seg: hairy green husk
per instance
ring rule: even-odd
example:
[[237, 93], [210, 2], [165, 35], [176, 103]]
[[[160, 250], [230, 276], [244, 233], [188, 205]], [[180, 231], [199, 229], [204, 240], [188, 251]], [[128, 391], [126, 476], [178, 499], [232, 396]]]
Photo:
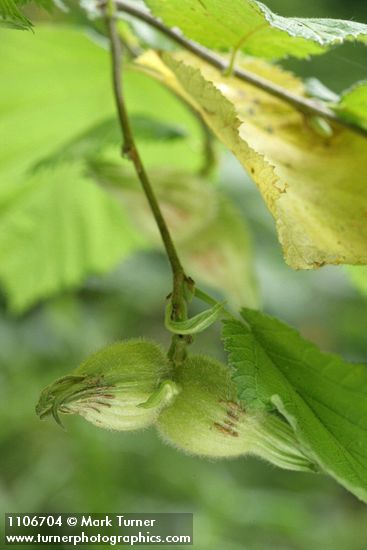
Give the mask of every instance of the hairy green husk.
[[289, 424], [275, 413], [252, 409], [247, 411], [237, 400], [236, 390], [228, 367], [206, 356], [192, 356], [173, 371], [164, 353], [156, 343], [142, 340], [130, 340], [116, 343], [101, 350], [90, 357], [71, 374], [57, 380], [43, 390], [35, 412], [42, 418], [51, 414], [60, 425], [60, 414], [78, 414], [97, 426], [119, 431], [136, 430], [155, 424], [165, 440], [187, 453], [215, 458], [233, 457], [248, 454], [257, 455], [284, 469], [313, 471], [317, 469], [311, 459], [306, 455]]
[[316, 466], [304, 453], [291, 428], [285, 421], [275, 414], [264, 411], [246, 411], [236, 400], [236, 389], [230, 378], [230, 370], [224, 365], [208, 357], [202, 356], [192, 356], [176, 372], [175, 380], [182, 390], [171, 405], [161, 412], [157, 424], [159, 431], [165, 440], [187, 453], [215, 458], [236, 456], [250, 454], [259, 456], [282, 468], [295, 470], [316, 471]]
[[[36, 408], [37, 414], [42, 418], [52, 414], [57, 422], [61, 424], [59, 413], [70, 414], [78, 414], [97, 426], [115, 430], [134, 430], [146, 427], [155, 422], [161, 409], [173, 398], [175, 391], [173, 384], [163, 385], [164, 391], [160, 390], [161, 385], [168, 381], [169, 367], [165, 354], [156, 343], [137, 339], [111, 344], [90, 357], [70, 375], [60, 378], [43, 390]], [[159, 398], [154, 400], [152, 398], [156, 392]]]

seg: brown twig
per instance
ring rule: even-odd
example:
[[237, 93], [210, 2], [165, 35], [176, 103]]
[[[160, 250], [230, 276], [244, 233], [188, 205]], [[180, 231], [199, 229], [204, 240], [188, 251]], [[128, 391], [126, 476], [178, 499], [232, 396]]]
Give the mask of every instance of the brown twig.
[[123, 92], [122, 49], [116, 24], [115, 11], [115, 3], [111, 0], [105, 5], [106, 21], [110, 44], [113, 87], [116, 106], [123, 140], [122, 155], [132, 161], [158, 227], [171, 268], [173, 277], [173, 290], [171, 298], [172, 302], [173, 316], [176, 319], [180, 319], [185, 316], [185, 305], [183, 297], [183, 287], [186, 279], [183, 267], [177, 254], [176, 249], [156, 198], [150, 181], [144, 166], [135, 142], [125, 101]]

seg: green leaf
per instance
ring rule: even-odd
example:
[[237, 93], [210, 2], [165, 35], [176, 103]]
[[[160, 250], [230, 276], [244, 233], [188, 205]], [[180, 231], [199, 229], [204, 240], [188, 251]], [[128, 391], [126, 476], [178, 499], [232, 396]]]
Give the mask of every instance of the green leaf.
[[[2, 80], [0, 90], [1, 135], [6, 136], [0, 149], [0, 226], [10, 223], [6, 215], [9, 204], [15, 205], [18, 199], [23, 201], [24, 190], [29, 187], [36, 188], [35, 182], [39, 176], [46, 194], [36, 191], [45, 213], [37, 207], [31, 222], [31, 212], [27, 213], [30, 234], [24, 229], [20, 245], [11, 234], [14, 250], [9, 250], [9, 259], [3, 257], [0, 278], [7, 289], [12, 307], [18, 311], [59, 289], [78, 284], [90, 273], [110, 269], [124, 255], [125, 245], [120, 231], [110, 233], [112, 227], [122, 228], [129, 225], [122, 218], [117, 223], [117, 211], [124, 215], [115, 204], [115, 215], [106, 214], [101, 229], [108, 232], [95, 238], [97, 244], [103, 242], [102, 250], [96, 251], [96, 259], [88, 250], [88, 260], [82, 258], [75, 277], [66, 276], [63, 261], [51, 264], [55, 279], [53, 285], [45, 275], [39, 276], [40, 265], [47, 265], [47, 258], [35, 258], [29, 273], [15, 257], [15, 252], [30, 242], [38, 216], [42, 215], [44, 236], [56, 231], [56, 221], [62, 223], [61, 216], [47, 217], [46, 212], [54, 212], [55, 204], [52, 193], [46, 193], [45, 181], [47, 177], [50, 188], [61, 185], [58, 165], [63, 160], [70, 162], [96, 152], [99, 129], [103, 128], [104, 121], [113, 119], [115, 111], [110, 85], [110, 63], [107, 51], [88, 38], [83, 31], [68, 28], [39, 26], [36, 33], [17, 33], [7, 30], [2, 31], [0, 65]], [[144, 138], [141, 149], [147, 164], [168, 163], [191, 167], [200, 165], [199, 140], [200, 130], [195, 119], [170, 92], [144, 75], [128, 70], [125, 79], [126, 95], [136, 128]], [[71, 202], [79, 200], [81, 229], [87, 228], [95, 223], [81, 212], [81, 197], [75, 195], [78, 189], [68, 191], [72, 181], [67, 181], [64, 192], [59, 194], [59, 210], [67, 212]], [[58, 161], [55, 174], [49, 169], [47, 173], [32, 176], [31, 169], [50, 157]], [[80, 188], [96, 190], [90, 199], [97, 203], [97, 197], [101, 198], [101, 217], [105, 207], [104, 194], [83, 176]], [[189, 135], [187, 139], [173, 139], [168, 160], [164, 137], [172, 138], [181, 131], [182, 126]], [[120, 148], [116, 143], [115, 153], [107, 152], [118, 159]], [[131, 237], [132, 230], [126, 230], [127, 243]], [[164, 112], [160, 112], [161, 105], [165, 106]], [[160, 123], [156, 124], [158, 111]], [[67, 169], [61, 166], [61, 174]], [[75, 185], [80, 181], [77, 174]], [[21, 223], [18, 218], [13, 223]], [[37, 250], [31, 252], [36, 256]]]
[[188, 136], [187, 130], [171, 122], [166, 121], [166, 122], [160, 120], [152, 116], [148, 116], [137, 114], [133, 114], [130, 119], [134, 135], [137, 139], [145, 140], [149, 141], [160, 140], [168, 142], [185, 138]]
[[353, 284], [363, 295], [367, 296], [367, 266], [346, 266], [347, 272]]
[[[253, 267], [253, 258], [251, 240], [248, 227], [238, 211], [228, 198], [205, 180], [182, 171], [150, 169], [150, 173], [155, 192], [181, 258], [187, 272], [198, 282], [203, 283], [221, 292], [232, 306], [237, 309], [241, 306], [254, 307], [259, 306], [259, 294]], [[99, 161], [92, 164], [91, 171], [98, 182], [112, 189], [115, 195], [119, 197], [135, 227], [143, 233], [152, 246], [161, 248], [161, 239], [145, 199], [140, 190], [140, 185], [131, 169], [116, 164]]]
[[[0, 0], [0, 27], [7, 27], [20, 30], [28, 30], [32, 28], [32, 23], [21, 11], [20, 7], [31, 2], [28, 0]], [[53, 4], [53, 0], [33, 0], [33, 3], [39, 6], [47, 9], [51, 8]]]
[[[182, 243], [195, 236], [215, 216], [217, 207], [217, 200], [214, 188], [201, 178], [186, 172], [167, 168], [151, 168], [149, 172], [153, 187], [161, 208], [162, 212], [177, 245]], [[145, 234], [153, 246], [161, 246], [161, 237], [148, 204], [141, 190], [141, 185], [131, 165], [95, 160], [91, 165], [91, 173], [97, 182], [110, 189], [119, 199], [138, 229]]]
[[[60, 162], [89, 159], [99, 155], [106, 148], [110, 146], [115, 146], [117, 150], [122, 140], [121, 131], [116, 116], [114, 116], [97, 123], [92, 126], [71, 140], [50, 156], [43, 159], [36, 164], [35, 168], [54, 164]], [[187, 133], [181, 128], [173, 124], [169, 124], [148, 116], [143, 115], [133, 114], [130, 119], [135, 138], [148, 141], [165, 140], [168, 142], [187, 137]]]
[[0, 0], [0, 27], [8, 27], [21, 30], [27, 30], [32, 28], [32, 24], [30, 20], [22, 13], [18, 6], [24, 3], [14, 0]]
[[196, 233], [193, 237], [178, 247], [188, 273], [193, 277], [195, 281], [199, 281], [211, 287], [224, 294], [230, 305], [237, 309], [242, 306], [251, 307], [258, 307], [260, 302], [258, 287], [254, 271], [252, 245], [249, 229], [240, 213], [231, 201], [223, 194], [218, 191], [216, 192], [218, 203], [216, 213], [209, 223]]
[[283, 17], [275, 14], [263, 4], [254, 0], [191, 0], [144, 0], [153, 13], [164, 21], [168, 26], [181, 28], [185, 35], [211, 48], [221, 50], [238, 49], [250, 55], [270, 59], [274, 59], [289, 56], [303, 58], [326, 52], [331, 46], [348, 41], [367, 42], [367, 25], [358, 22], [330, 19], [312, 19]]
[[13, 199], [4, 205], [0, 219], [0, 280], [5, 289], [11, 309], [19, 314], [40, 299], [44, 299], [61, 290], [73, 288], [81, 284], [87, 275], [102, 273], [111, 269], [125, 256], [142, 243], [123, 215], [123, 211], [117, 202], [94, 184], [85, 178], [79, 165], [68, 164], [59, 166], [56, 170], [43, 170], [31, 177]]
[[[339, 127], [332, 127], [333, 133], [328, 137], [313, 129], [308, 120], [301, 113], [274, 97], [234, 78], [225, 78], [217, 70], [189, 54], [181, 53], [175, 55], [163, 54], [164, 65], [158, 56], [149, 51], [139, 59], [138, 63], [153, 76], [190, 100], [216, 135], [237, 157], [259, 188], [268, 207], [275, 219], [279, 239], [282, 245], [287, 263], [295, 269], [310, 269], [327, 264], [367, 264], [367, 230], [366, 217], [367, 189], [365, 178], [367, 167], [367, 139]], [[303, 85], [298, 79], [274, 65], [258, 60], [248, 58], [242, 62], [247, 69], [279, 85], [295, 94], [304, 95]]]
[[327, 473], [361, 499], [367, 502], [367, 366], [352, 364], [334, 355], [323, 353], [313, 344], [305, 340], [293, 329], [275, 319], [253, 310], [242, 310], [243, 321], [225, 321], [223, 335], [239, 397], [247, 407], [264, 408], [277, 411], [286, 419], [308, 455]]
[[[0, 91], [1, 135], [7, 136], [0, 149], [0, 199], [12, 191], [29, 169], [44, 159], [58, 154], [64, 147], [68, 148], [85, 133], [116, 116], [110, 82], [110, 62], [107, 50], [99, 46], [87, 36], [82, 28], [38, 25], [36, 33], [16, 33], [9, 30], [2, 30], [0, 64], [1, 84]], [[185, 106], [158, 83], [142, 74], [128, 70], [125, 76], [125, 91], [130, 113], [135, 119], [135, 128], [145, 137], [140, 146], [146, 165], [170, 165], [190, 169], [200, 166], [200, 144], [201, 130], [195, 119]], [[186, 131], [188, 139], [174, 139], [170, 144], [170, 152], [167, 156], [165, 135]], [[146, 139], [148, 134], [159, 134], [163, 139]], [[119, 157], [120, 147], [116, 145], [115, 158]], [[156, 128], [157, 117], [162, 126]]]
[[367, 81], [362, 81], [357, 83], [349, 89], [343, 92], [339, 102], [335, 105], [333, 107], [340, 117], [350, 122], [357, 123], [361, 128], [367, 129]]
[[168, 330], [173, 333], [186, 335], [197, 334], [205, 330], [219, 319], [222, 314], [224, 306], [224, 303], [219, 303], [208, 309], [198, 314], [191, 318], [181, 321], [172, 320], [172, 303], [169, 302], [166, 307], [165, 320], [165, 325]]
[[1, 41], [0, 71], [2, 76], [2, 83], [0, 91], [1, 133], [7, 137], [0, 151], [0, 172], [2, 183], [0, 195], [13, 187], [36, 162], [52, 154], [75, 136], [114, 113], [114, 108], [108, 81], [109, 69], [107, 53], [90, 40], [83, 32], [62, 27], [44, 27], [40, 26], [35, 34], [3, 31]]

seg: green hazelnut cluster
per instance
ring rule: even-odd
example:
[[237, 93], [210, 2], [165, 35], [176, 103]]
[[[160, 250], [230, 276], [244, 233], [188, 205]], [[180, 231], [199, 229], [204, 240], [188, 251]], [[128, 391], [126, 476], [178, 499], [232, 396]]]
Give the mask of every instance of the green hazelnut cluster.
[[61, 424], [60, 413], [80, 415], [90, 422], [100, 427], [118, 431], [137, 430], [150, 426], [157, 420], [159, 413], [167, 398], [144, 406], [158, 390], [160, 386], [169, 376], [169, 366], [164, 352], [157, 344], [139, 339], [115, 343], [93, 354], [71, 374], [57, 380], [43, 390], [35, 411], [41, 418], [52, 414], [57, 422]]
[[42, 418], [52, 414], [61, 425], [60, 414], [77, 414], [99, 427], [121, 431], [136, 430], [155, 425], [164, 440], [185, 452], [206, 457], [218, 458], [233, 457], [248, 454], [256, 455], [282, 468], [297, 470], [314, 471], [318, 468], [305, 453], [289, 425], [279, 415], [261, 410], [247, 411], [237, 400], [235, 387], [231, 379], [228, 367], [207, 356], [192, 356], [173, 369], [164, 352], [156, 343], [139, 339], [120, 342], [107, 347], [90, 357], [70, 375], [57, 380], [43, 390], [35, 412]]

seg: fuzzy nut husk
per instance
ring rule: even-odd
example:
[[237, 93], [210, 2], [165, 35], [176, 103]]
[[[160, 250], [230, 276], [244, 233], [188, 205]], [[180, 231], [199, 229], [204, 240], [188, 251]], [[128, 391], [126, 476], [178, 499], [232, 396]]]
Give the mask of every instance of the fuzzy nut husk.
[[236, 399], [236, 388], [231, 380], [229, 368], [209, 357], [201, 356], [192, 356], [175, 372], [175, 381], [180, 387], [180, 392], [172, 403], [160, 413], [157, 424], [158, 430], [165, 440], [176, 447], [190, 454], [215, 458], [232, 457], [248, 454], [256, 455], [282, 468], [296, 470], [315, 471], [316, 467], [310, 459], [305, 455], [290, 426], [277, 415], [261, 410], [246, 411]]
[[169, 366], [165, 354], [156, 343], [139, 339], [135, 339], [115, 343], [99, 351], [91, 356], [69, 376], [63, 377], [44, 389], [35, 411], [41, 418], [51, 414], [60, 423], [59, 413], [79, 415], [97, 426], [113, 430], [137, 430], [147, 427], [156, 421], [160, 411], [166, 403], [161, 399], [152, 406], [142, 407], [158, 389], [160, 384], [169, 377]]

